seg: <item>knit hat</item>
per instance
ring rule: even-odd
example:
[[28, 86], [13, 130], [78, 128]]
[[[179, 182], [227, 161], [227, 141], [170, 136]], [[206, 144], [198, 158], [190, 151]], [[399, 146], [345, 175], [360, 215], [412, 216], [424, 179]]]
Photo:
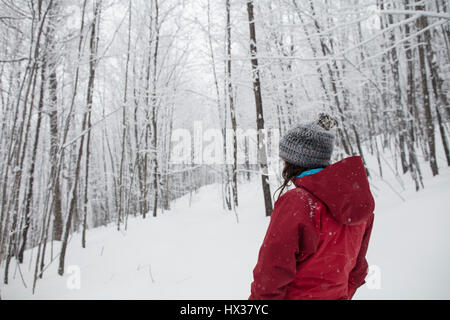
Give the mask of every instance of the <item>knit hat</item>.
[[282, 159], [289, 163], [305, 168], [315, 168], [328, 166], [330, 161], [333, 150], [335, 137], [334, 130], [330, 131], [337, 123], [329, 114], [320, 113], [317, 120], [311, 123], [300, 124], [288, 131], [281, 139], [279, 145], [279, 154]]

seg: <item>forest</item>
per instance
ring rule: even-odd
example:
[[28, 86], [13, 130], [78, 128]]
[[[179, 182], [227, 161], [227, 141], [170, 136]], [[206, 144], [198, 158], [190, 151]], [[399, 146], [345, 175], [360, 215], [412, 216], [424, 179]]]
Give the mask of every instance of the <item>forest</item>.
[[[408, 175], [417, 193], [425, 189], [424, 175], [437, 176], [450, 165], [449, 123], [450, 53], [450, 4], [445, 0], [145, 0], [0, 0], [0, 257], [2, 286], [8, 284], [13, 268], [25, 269], [24, 256], [28, 249], [34, 250], [30, 267], [34, 278], [30, 286], [33, 292], [50, 265], [57, 265], [57, 275], [64, 276], [69, 244], [74, 235], [80, 234], [78, 246], [85, 248], [90, 246], [89, 230], [113, 225], [116, 233], [125, 232], [131, 219], [153, 219], [169, 212], [174, 201], [186, 195], [192, 197], [202, 186], [220, 184], [220, 206], [240, 222], [241, 184], [255, 179], [264, 204], [260, 216], [270, 216], [273, 208], [273, 193], [280, 182], [280, 161], [276, 156], [278, 138], [297, 123], [314, 118], [318, 112], [328, 112], [338, 121], [334, 161], [353, 155], [376, 158], [376, 165], [366, 167], [368, 178], [382, 179], [388, 171], [397, 177]], [[204, 161], [206, 148], [220, 161]], [[180, 139], [187, 136], [189, 141], [181, 148]], [[437, 155], [437, 149], [443, 150], [443, 156]], [[182, 159], [176, 150], [186, 153]]]

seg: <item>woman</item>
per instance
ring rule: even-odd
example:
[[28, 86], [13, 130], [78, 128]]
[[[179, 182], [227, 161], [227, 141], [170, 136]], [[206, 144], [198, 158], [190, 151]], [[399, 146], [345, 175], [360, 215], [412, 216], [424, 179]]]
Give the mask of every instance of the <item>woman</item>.
[[[363, 284], [368, 271], [368, 265], [365, 258], [373, 222], [374, 201], [370, 191], [369, 184], [361, 157], [357, 156], [350, 157], [330, 165], [335, 137], [332, 129], [337, 122], [326, 114], [320, 114], [318, 120], [313, 123], [299, 125], [286, 133], [280, 141], [280, 157], [286, 162], [282, 174], [284, 181], [274, 208], [266, 235], [260, 250], [257, 264], [253, 272], [254, 280], [251, 285], [251, 300], [272, 299], [285, 300], [326, 299], [351, 299], [357, 288]], [[282, 194], [283, 190], [292, 182], [296, 185], [294, 189]]]

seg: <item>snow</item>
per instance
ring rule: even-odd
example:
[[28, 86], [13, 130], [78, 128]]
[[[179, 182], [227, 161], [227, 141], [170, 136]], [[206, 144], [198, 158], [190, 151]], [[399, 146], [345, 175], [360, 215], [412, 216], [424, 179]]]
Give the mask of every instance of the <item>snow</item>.
[[[194, 195], [189, 208], [189, 195], [174, 202], [171, 210], [155, 218], [130, 218], [127, 231], [117, 231], [114, 225], [87, 231], [87, 249], [81, 248], [81, 234], [75, 234], [70, 242], [66, 259], [66, 274], [62, 277], [57, 275], [57, 256], [49, 257], [54, 259], [37, 285], [35, 295], [31, 291], [34, 260], [30, 265], [30, 255], [35, 255], [35, 251], [28, 250], [21, 269], [27, 288], [23, 285], [16, 263], [12, 261], [10, 284], [1, 286], [2, 298], [11, 299], [248, 299], [252, 273], [269, 220], [264, 215], [264, 204], [259, 177], [250, 182], [239, 185], [239, 224], [234, 214], [223, 210], [220, 185], [205, 186]], [[371, 285], [365, 285], [356, 292], [355, 299], [450, 299], [450, 235], [450, 218], [447, 201], [450, 188], [450, 169], [444, 166], [444, 160], [440, 158], [440, 175], [433, 178], [427, 165], [423, 163], [425, 189], [417, 193], [408, 174], [402, 177], [394, 177], [389, 168], [384, 167], [387, 183], [376, 177], [371, 182], [376, 204], [374, 226], [367, 259], [371, 266], [370, 283], [379, 281], [379, 289]], [[369, 158], [368, 163], [370, 168], [378, 168], [375, 159]], [[57, 243], [52, 252], [58, 253]], [[405, 186], [405, 191], [401, 187], [400, 178]]]
[[[398, 196], [386, 189], [376, 199], [375, 220], [367, 259], [369, 263], [379, 267], [381, 275], [381, 290], [371, 290], [364, 286], [357, 293], [355, 298], [364, 299], [450, 299], [450, 253], [450, 214], [446, 200], [450, 193], [450, 168], [441, 168], [442, 172], [438, 177], [425, 179], [425, 189], [417, 193], [411, 188], [403, 193], [404, 201], [399, 200]], [[424, 171], [430, 169], [423, 166]]]

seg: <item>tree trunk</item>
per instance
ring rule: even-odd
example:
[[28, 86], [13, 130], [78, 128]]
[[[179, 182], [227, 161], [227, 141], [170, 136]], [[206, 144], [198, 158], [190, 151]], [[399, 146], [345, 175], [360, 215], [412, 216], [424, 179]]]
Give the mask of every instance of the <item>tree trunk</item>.
[[232, 187], [233, 203], [236, 208], [238, 205], [237, 176], [237, 137], [236, 133], [237, 129], [236, 112], [235, 108], [231, 69], [232, 65], [231, 56], [231, 5], [230, 0], [226, 0], [226, 15], [227, 19], [226, 26], [226, 39], [227, 37], [226, 46], [227, 57], [226, 72], [227, 94], [229, 99], [230, 117], [233, 134], [233, 154], [232, 177]]
[[157, 83], [158, 79], [157, 74], [159, 46], [159, 35], [160, 31], [159, 18], [159, 7], [158, 0], [155, 0], [155, 29], [156, 33], [155, 46], [153, 57], [153, 78], [151, 106], [152, 110], [152, 148], [153, 170], [153, 217], [157, 216], [158, 203], [158, 199], [160, 194], [159, 190], [160, 184], [159, 172], [158, 149], [158, 137], [157, 114], [158, 103], [157, 96]]
[[37, 116], [37, 120], [34, 139], [33, 146], [31, 162], [29, 172], [29, 176], [27, 193], [25, 201], [24, 222], [24, 226], [22, 232], [22, 242], [19, 250], [18, 257], [19, 263], [23, 263], [24, 252], [26, 248], [28, 239], [28, 234], [31, 222], [31, 206], [33, 199], [34, 174], [36, 166], [36, 161], [37, 151], [39, 143], [40, 133], [42, 118], [42, 111], [44, 103], [44, 99], [46, 82], [46, 60], [44, 56], [41, 68], [41, 72], [40, 95], [38, 105]]
[[[51, 106], [49, 114], [50, 120], [50, 162], [52, 163], [50, 176], [54, 177], [53, 192], [53, 202], [52, 211], [54, 219], [53, 220], [53, 240], [61, 240], [63, 231], [62, 206], [59, 173], [57, 172], [58, 150], [59, 141], [58, 124], [58, 102], [57, 91], [58, 85], [56, 71], [56, 64], [53, 58], [49, 60], [49, 86], [50, 104]], [[55, 29], [49, 28], [50, 46], [54, 50], [54, 38], [53, 33]]]
[[256, 118], [258, 133], [258, 159], [261, 171], [261, 177], [265, 206], [266, 216], [270, 216], [273, 210], [272, 203], [269, 180], [266, 147], [264, 123], [263, 108], [261, 90], [261, 86], [259, 68], [257, 54], [257, 48], [253, 1], [247, 1], [247, 9], [249, 26], [250, 40], [250, 52], [252, 57], [251, 61], [253, 80], [253, 90], [255, 99], [256, 111]]
[[[448, 166], [450, 166], [450, 150], [448, 142], [448, 138], [446, 133], [445, 128], [441, 114], [441, 110], [445, 112], [443, 116], [450, 120], [450, 108], [446, 93], [444, 89], [443, 90], [444, 81], [441, 76], [436, 54], [432, 45], [431, 37], [431, 30], [426, 30], [423, 35], [426, 45], [426, 55], [430, 72], [432, 85], [435, 99], [436, 103], [436, 110], [437, 118], [444, 150]], [[424, 28], [428, 27], [428, 22], [425, 16], [422, 20], [422, 27]]]
[[[418, 191], [423, 184], [421, 172], [414, 145], [415, 136], [414, 131], [414, 120], [419, 121], [418, 116], [416, 100], [416, 93], [415, 72], [413, 58], [413, 53], [410, 41], [405, 41], [404, 46], [407, 62], [407, 87], [406, 91], [407, 95], [407, 113], [408, 115], [406, 123], [406, 128], [408, 136], [407, 139], [407, 146], [409, 157], [409, 169], [415, 184], [416, 191]], [[405, 37], [409, 38], [411, 31], [409, 24], [405, 24]], [[409, 0], [405, 0], [404, 3], [406, 9], [409, 5]], [[408, 19], [410, 16], [406, 14], [405, 18]]]
[[65, 258], [68, 242], [69, 235], [71, 231], [72, 221], [74, 213], [76, 209], [78, 190], [78, 183], [80, 178], [81, 164], [81, 159], [83, 155], [85, 135], [86, 135], [86, 129], [88, 125], [88, 117], [92, 107], [93, 96], [94, 90], [95, 74], [97, 62], [97, 52], [98, 40], [96, 32], [97, 28], [96, 27], [100, 19], [100, 4], [98, 1], [95, 6], [94, 18], [91, 27], [90, 50], [90, 54], [89, 69], [90, 71], [87, 90], [86, 106], [86, 110], [83, 117], [82, 130], [76, 163], [74, 178], [74, 182], [72, 187], [67, 218], [63, 235], [59, 260], [58, 274], [62, 276], [64, 274]]
[[[430, 158], [429, 156], [430, 165], [433, 176], [435, 176], [439, 174], [436, 155], [434, 126], [431, 108], [430, 95], [428, 85], [427, 67], [426, 63], [425, 50], [425, 45], [423, 44], [425, 41], [424, 36], [420, 34], [418, 37], [418, 45], [420, 68], [421, 72], [422, 96], [424, 109], [426, 130], [426, 137], [428, 145], [429, 152]], [[417, 21], [417, 26], [419, 30], [423, 29], [428, 25], [427, 21], [427, 17], [422, 15]], [[416, 6], [417, 10], [423, 10], [424, 8], [422, 5]]]

